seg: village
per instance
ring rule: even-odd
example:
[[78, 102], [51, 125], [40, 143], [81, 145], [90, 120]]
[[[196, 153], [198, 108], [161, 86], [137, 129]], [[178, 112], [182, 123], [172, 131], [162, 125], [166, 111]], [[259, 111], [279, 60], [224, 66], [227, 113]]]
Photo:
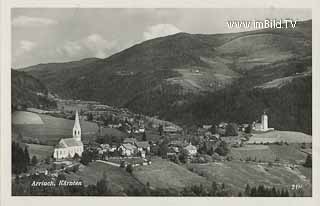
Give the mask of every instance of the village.
[[[126, 109], [115, 108], [95, 102], [79, 101], [68, 101], [59, 101], [58, 111], [49, 111], [31, 108], [26, 108], [26, 111], [36, 114], [43, 114], [55, 117], [63, 118], [72, 120], [74, 124], [69, 138], [60, 138], [54, 146], [51, 156], [41, 159], [34, 157], [29, 157], [31, 164], [28, 170], [21, 173], [16, 177], [20, 179], [37, 176], [54, 181], [62, 177], [60, 175], [67, 175], [71, 173], [75, 173], [94, 162], [105, 164], [114, 167], [121, 168], [130, 174], [138, 168], [149, 167], [154, 164], [158, 164], [159, 158], [187, 168], [189, 164], [207, 164], [213, 162], [234, 162], [253, 163], [263, 165], [281, 166], [285, 165], [293, 169], [300, 163], [296, 163], [280, 160], [278, 156], [273, 160], [265, 160], [250, 156], [243, 158], [235, 158], [231, 151], [252, 146], [257, 147], [271, 144], [278, 145], [289, 145], [287, 141], [269, 138], [267, 140], [251, 137], [255, 134], [271, 133], [275, 128], [268, 128], [268, 117], [266, 113], [262, 113], [260, 120], [250, 123], [241, 124], [222, 122], [218, 124], [208, 124], [197, 127], [194, 131], [184, 129], [170, 122], [164, 121], [157, 118], [134, 114]], [[97, 125], [98, 130], [89, 138], [86, 137], [86, 132], [80, 124], [84, 122], [92, 122]], [[110, 130], [116, 130], [126, 135], [120, 137], [108, 134]], [[70, 178], [69, 181], [75, 181], [76, 179]], [[30, 144], [30, 136], [28, 140]]]

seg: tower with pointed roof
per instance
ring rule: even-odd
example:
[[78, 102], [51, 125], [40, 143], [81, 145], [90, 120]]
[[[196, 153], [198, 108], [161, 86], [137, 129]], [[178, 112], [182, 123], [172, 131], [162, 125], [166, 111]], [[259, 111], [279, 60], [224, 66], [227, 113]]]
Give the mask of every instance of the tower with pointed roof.
[[77, 140], [77, 141], [81, 141], [81, 129], [80, 124], [78, 111], [76, 109], [75, 120], [73, 130], [73, 138]]

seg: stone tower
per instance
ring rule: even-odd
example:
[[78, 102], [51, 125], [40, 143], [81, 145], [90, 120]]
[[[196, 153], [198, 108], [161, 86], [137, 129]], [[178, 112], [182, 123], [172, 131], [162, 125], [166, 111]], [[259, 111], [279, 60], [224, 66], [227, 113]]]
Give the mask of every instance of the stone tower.
[[261, 129], [265, 131], [268, 130], [268, 117], [264, 111], [264, 114], [262, 114], [261, 119]]
[[73, 130], [73, 139], [74, 137], [77, 141], [81, 141], [81, 130], [79, 118], [78, 112], [76, 109], [75, 120]]

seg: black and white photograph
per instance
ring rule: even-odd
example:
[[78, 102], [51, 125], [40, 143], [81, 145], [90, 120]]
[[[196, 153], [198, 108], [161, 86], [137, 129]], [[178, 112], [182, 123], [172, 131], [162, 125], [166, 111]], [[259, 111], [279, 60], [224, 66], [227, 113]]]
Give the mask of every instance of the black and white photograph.
[[11, 154], [6, 155], [11, 161], [11, 196], [112, 196], [123, 198], [127, 196], [184, 197], [312, 197], [313, 188], [312, 171], [312, 130], [312, 10], [299, 8], [102, 8], [19, 8], [11, 8], [11, 138]]

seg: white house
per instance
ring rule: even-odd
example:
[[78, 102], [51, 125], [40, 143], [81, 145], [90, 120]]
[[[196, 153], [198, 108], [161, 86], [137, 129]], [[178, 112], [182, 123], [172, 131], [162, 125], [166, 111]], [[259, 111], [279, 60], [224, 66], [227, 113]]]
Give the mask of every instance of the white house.
[[197, 154], [197, 148], [190, 143], [188, 143], [190, 144], [186, 146], [183, 148], [187, 151], [190, 156]]
[[137, 151], [137, 147], [134, 145], [129, 143], [125, 143], [121, 145], [118, 149], [121, 153], [121, 155], [128, 156], [132, 156]]

